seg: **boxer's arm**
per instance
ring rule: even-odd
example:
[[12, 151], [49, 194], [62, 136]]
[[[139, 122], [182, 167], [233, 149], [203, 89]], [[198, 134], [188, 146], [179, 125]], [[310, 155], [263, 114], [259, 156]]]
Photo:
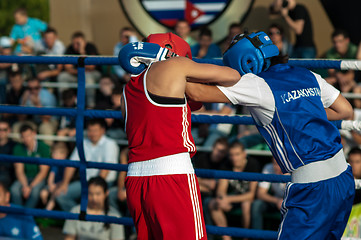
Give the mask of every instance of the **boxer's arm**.
[[186, 85], [186, 95], [191, 99], [195, 101], [202, 102], [211, 102], [226, 103], [230, 103], [229, 99], [215, 86], [208, 85], [197, 83], [187, 82]]
[[353, 110], [351, 105], [340, 93], [339, 95], [332, 105], [325, 109], [327, 116], [328, 120], [348, 120], [353, 118]]

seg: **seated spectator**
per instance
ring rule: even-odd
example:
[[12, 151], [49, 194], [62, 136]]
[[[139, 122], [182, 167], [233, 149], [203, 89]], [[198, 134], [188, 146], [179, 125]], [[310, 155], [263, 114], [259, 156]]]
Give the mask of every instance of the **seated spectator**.
[[[123, 225], [117, 224], [110, 224], [106, 223], [85, 221], [73, 220], [66, 220], [63, 228], [63, 232], [65, 235], [65, 240], [85, 239], [100, 240], [125, 240], [124, 229]], [[88, 184], [88, 200], [87, 213], [94, 215], [107, 215], [116, 217], [120, 217], [119, 213], [108, 204], [108, 186], [106, 182], [103, 178], [98, 176], [93, 178], [89, 179]], [[71, 211], [73, 213], [80, 213], [80, 205], [79, 205], [72, 208]]]
[[[349, 151], [347, 160], [350, 165], [351, 165], [353, 174], [355, 179], [361, 179], [361, 149], [358, 147], [354, 147]], [[361, 203], [361, 189], [356, 189], [356, 192], [353, 205], [354, 204], [356, 204]]]
[[[1, 239], [26, 239], [41, 240], [43, 239], [40, 231], [33, 217], [29, 215], [25, 214], [24, 215], [14, 214], [0, 213], [0, 235]], [[6, 184], [0, 180], [0, 206], [5, 206], [9, 207], [10, 206], [14, 207], [14, 205], [9, 203], [11, 196]]]
[[[71, 44], [67, 48], [65, 52], [66, 55], [99, 55], [98, 51], [95, 45], [86, 41], [85, 36], [82, 32], [76, 32], [72, 35]], [[64, 67], [64, 71], [59, 74], [57, 79], [59, 83], [68, 82], [77, 82], [77, 69], [74, 65], [70, 64], [66, 64]], [[100, 72], [95, 65], [85, 65], [85, 71], [86, 84], [94, 84], [98, 82], [101, 76]], [[90, 107], [95, 107], [95, 88], [86, 88], [87, 106]], [[63, 88], [59, 88], [60, 93], [66, 89]]]
[[[255, 196], [257, 187], [257, 182], [253, 182], [238, 180], [219, 179], [216, 194], [217, 197], [210, 202], [209, 207], [212, 218], [216, 226], [228, 227], [227, 220], [225, 213], [230, 211], [234, 208], [241, 207], [242, 211], [243, 228], [249, 228], [251, 223], [251, 206]], [[232, 166], [231, 170], [235, 172], [259, 172], [259, 164], [255, 159], [247, 158], [247, 154], [242, 144], [236, 142], [231, 145], [229, 149], [229, 156]], [[223, 240], [227, 240], [232, 239], [228, 236], [223, 236]]]
[[[252, 207], [252, 229], [263, 229], [263, 214], [267, 212], [275, 213], [279, 213], [282, 205], [284, 192], [286, 183], [279, 183], [263, 182], [258, 183], [257, 195], [257, 199], [253, 202]], [[272, 163], [266, 164], [261, 172], [264, 174], [277, 174], [281, 175], [282, 171], [274, 158], [272, 158]]]
[[[58, 56], [63, 55], [65, 51], [65, 47], [63, 43], [58, 39], [57, 32], [54, 28], [48, 27], [46, 31], [44, 32], [42, 40], [38, 42], [35, 46], [35, 50], [37, 55], [47, 55]], [[61, 70], [61, 65], [56, 65], [52, 64], [48, 65], [42, 64], [36, 64], [35, 66], [38, 79], [42, 81], [45, 80], [55, 80]]]
[[175, 32], [176, 36], [177, 35], [187, 42], [190, 46], [191, 47], [197, 44], [197, 41], [193, 39], [190, 35], [191, 31], [191, 28], [189, 24], [186, 20], [182, 19], [180, 20], [178, 20], [174, 28]]
[[237, 23], [233, 22], [235, 23], [230, 24], [228, 29], [228, 33], [226, 39], [224, 40], [220, 43], [220, 47], [223, 54], [227, 49], [228, 49], [234, 37], [235, 36], [242, 33], [242, 31], [241, 24]]
[[[46, 89], [41, 87], [40, 80], [36, 78], [31, 78], [27, 80], [28, 85], [26, 90], [23, 94], [21, 100], [21, 105], [29, 107], [56, 107], [56, 100], [55, 96]], [[49, 115], [43, 115], [39, 116], [34, 116], [33, 121], [39, 125], [39, 134], [48, 135], [54, 135], [56, 131], [58, 123], [55, 118]], [[46, 140], [48, 141], [43, 141], [49, 145], [51, 145], [53, 141]]]
[[96, 102], [95, 109], [102, 109], [104, 110], [113, 108], [112, 107], [112, 92], [114, 88], [114, 80], [109, 76], [103, 76], [100, 80], [99, 85], [99, 89], [96, 93]]
[[[113, 52], [114, 56], [118, 56], [119, 52], [123, 46], [129, 43], [133, 42], [137, 42], [138, 40], [134, 31], [129, 27], [125, 27], [121, 29], [120, 34], [120, 42], [117, 43], [114, 48]], [[130, 74], [128, 73], [118, 64], [119, 65], [113, 65], [112, 68], [116, 76], [124, 83], [128, 82], [130, 79]]]
[[[72, 137], [75, 136], [76, 132], [75, 125], [75, 117], [65, 116], [61, 116], [59, 122], [59, 130], [57, 131], [57, 135], [60, 136], [68, 136]], [[62, 107], [67, 108], [76, 108], [76, 102], [77, 98], [76, 91], [73, 89], [68, 89], [62, 92]]]
[[210, 29], [206, 28], [205, 28], [201, 30], [199, 34], [198, 43], [191, 47], [192, 56], [196, 58], [206, 59], [209, 58], [217, 58], [222, 57], [222, 53], [219, 47], [214, 43], [212, 43], [212, 33]]
[[[128, 137], [127, 136], [124, 129], [125, 124], [124, 123], [124, 119], [105, 118], [107, 119], [105, 119], [107, 126], [107, 130], [106, 134], [110, 137], [116, 139], [125, 139]], [[121, 109], [122, 88], [120, 85], [116, 85], [113, 90], [111, 97], [112, 105], [111, 109], [115, 110], [116, 111], [120, 111]]]
[[[356, 59], [357, 53], [357, 46], [350, 42], [349, 34], [344, 30], [340, 29], [336, 29], [331, 35], [333, 47], [326, 52], [325, 57], [328, 59]], [[351, 80], [355, 80], [355, 73], [353, 70], [343, 71], [338, 71], [334, 69], [328, 69], [328, 77], [326, 78], [327, 82], [335, 86], [340, 85], [344, 85], [343, 81]], [[349, 92], [353, 92], [353, 88], [351, 88]], [[341, 79], [341, 83], [337, 82]]]
[[282, 26], [278, 24], [274, 23], [270, 25], [268, 29], [268, 34], [274, 44], [278, 47], [280, 55], [284, 56], [285, 55], [291, 56], [293, 49], [293, 47], [291, 43], [285, 38], [284, 34], [284, 30]]
[[[4, 154], [11, 155], [13, 154], [13, 149], [15, 145], [15, 142], [10, 139], [9, 138], [9, 134], [11, 133], [11, 129], [9, 124], [10, 123], [4, 120], [0, 120], [0, 154]], [[4, 183], [9, 185], [12, 184], [15, 179], [13, 163], [4, 161], [0, 161], [0, 181]]]
[[15, 49], [15, 53], [28, 53], [32, 52], [35, 44], [41, 40], [41, 32], [44, 32], [47, 28], [47, 24], [39, 19], [28, 17], [27, 9], [23, 8], [17, 8], [14, 13], [15, 24], [12, 28], [10, 36], [13, 42], [17, 42], [18, 44]]
[[[6, 92], [5, 103], [9, 105], [18, 105], [20, 104], [20, 100], [22, 96], [26, 89], [23, 84], [24, 84], [24, 80], [20, 72], [18, 71], [14, 72], [12, 71], [10, 72], [9, 73], [9, 86]], [[3, 113], [3, 117], [8, 120], [11, 124], [18, 120], [18, 116], [15, 114], [7, 113]]]
[[[47, 180], [47, 186], [40, 192], [40, 196], [43, 204], [45, 206], [46, 210], [52, 210], [55, 206], [55, 194], [54, 194], [59, 186], [64, 174], [64, 167], [60, 166], [52, 166]], [[57, 142], [59, 143], [55, 143], [52, 147], [51, 158], [58, 160], [68, 159], [67, 158], [69, 154], [69, 150], [67, 146], [64, 142]]]
[[[40, 195], [40, 191], [45, 185], [45, 180], [47, 176], [49, 170], [49, 166], [45, 165], [31, 164], [25, 163], [14, 163], [16, 178], [17, 179], [11, 187], [12, 202], [18, 205], [23, 205], [30, 208], [34, 208], [37, 206]], [[13, 155], [23, 157], [33, 157], [50, 158], [50, 149], [48, 145], [41, 141], [36, 140], [36, 133], [34, 129], [29, 125], [23, 125], [20, 130], [21, 137], [22, 143], [17, 144], [15, 145]]]
[[[104, 163], [118, 163], [119, 151], [119, 147], [113, 139], [108, 138], [105, 134], [105, 121], [102, 119], [90, 119], [87, 124], [87, 137], [84, 141], [84, 147], [85, 157], [88, 161]], [[66, 211], [70, 211], [76, 204], [81, 195], [81, 186], [80, 181], [71, 181], [77, 169], [68, 166], [64, 171], [64, 176], [55, 194], [57, 196], [56, 201], [62, 210]], [[112, 171], [103, 169], [87, 169], [87, 180], [96, 176], [101, 176], [106, 180], [109, 186], [112, 186], [116, 180], [116, 171]], [[75, 148], [70, 157], [70, 159], [79, 161], [78, 150]]]

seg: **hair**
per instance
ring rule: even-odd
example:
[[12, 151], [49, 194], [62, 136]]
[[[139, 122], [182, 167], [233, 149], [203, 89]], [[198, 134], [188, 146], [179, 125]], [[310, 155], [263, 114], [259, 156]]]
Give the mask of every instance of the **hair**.
[[31, 125], [24, 123], [26, 124], [23, 124], [20, 128], [19, 132], [22, 133], [28, 131], [28, 130], [35, 131], [33, 127]]
[[212, 31], [210, 29], [205, 27], [206, 28], [202, 28], [200, 31], [199, 36], [200, 39], [202, 36], [207, 36], [212, 38]]
[[84, 33], [80, 31], [77, 31], [72, 34], [72, 39], [78, 38], [82, 38], [85, 39], [85, 37]]
[[337, 29], [332, 33], [331, 37], [333, 38], [337, 36], [341, 35], [345, 38], [349, 38], [349, 34], [346, 30], [342, 29]]
[[62, 94], [62, 99], [63, 101], [67, 99], [69, 99], [75, 97], [77, 96], [75, 95], [77, 95], [75, 90], [73, 89], [66, 89]]
[[241, 24], [236, 22], [234, 22], [230, 24], [228, 29], [230, 30], [231, 29], [236, 27], [241, 29]]
[[21, 72], [19, 71], [10, 71], [8, 76], [10, 77], [8, 78], [12, 78], [19, 75], [21, 76]]
[[66, 151], [67, 155], [66, 153], [67, 156], [69, 154], [69, 150], [65, 142], [57, 142], [53, 144], [51, 148], [52, 153], [53, 152], [57, 150], [64, 151]]
[[229, 149], [238, 148], [240, 148], [243, 152], [245, 149], [245, 148], [243, 144], [239, 142], [235, 141], [237, 142], [233, 142], [229, 147]]
[[17, 8], [14, 12], [14, 16], [16, 14], [20, 14], [24, 16], [28, 16], [27, 9], [24, 7], [21, 7]]
[[361, 149], [358, 147], [353, 147], [349, 152], [347, 156], [350, 157], [350, 155], [355, 154], [360, 154], [361, 156]]
[[40, 83], [40, 80], [38, 78], [34, 77], [30, 77], [26, 79], [26, 82], [32, 82], [36, 81]]
[[1, 123], [6, 124], [10, 127], [10, 122], [9, 121], [4, 119], [0, 119], [0, 125]]
[[[108, 185], [104, 178], [98, 176], [91, 178], [88, 182], [88, 188], [91, 185], [99, 186], [103, 188], [104, 193], [106, 193], [108, 190]], [[109, 211], [109, 207], [108, 196], [107, 196], [104, 201], [104, 209], [105, 215], [107, 215]], [[104, 228], [109, 229], [110, 225], [109, 223], [104, 223]]]
[[5, 192], [11, 192], [9, 191], [10, 183], [10, 182], [4, 180], [0, 180], [0, 187], [2, 187], [3, 188]]
[[126, 27], [121, 28], [120, 33], [121, 34], [125, 31], [132, 31], [134, 30], [130, 27], [126, 26]]
[[96, 125], [100, 125], [102, 128], [106, 129], [106, 121], [104, 119], [98, 118], [93, 118], [95, 119], [91, 119], [87, 121], [87, 127]]
[[282, 26], [276, 23], [271, 24], [268, 28], [269, 29], [273, 28], [277, 28], [280, 32], [280, 33], [283, 37], [284, 33], [284, 30]]
[[226, 138], [220, 137], [222, 138], [218, 138], [215, 142], [214, 141], [213, 148], [218, 144], [220, 144], [226, 146], [228, 149], [229, 143], [228, 145], [228, 140]]
[[51, 33], [55, 33], [53, 34], [57, 35], [57, 32], [55, 28], [48, 26], [48, 27], [44, 32], [43, 34]]
[[274, 56], [270, 58], [271, 62], [271, 65], [269, 66], [273, 66], [277, 64], [281, 64], [288, 63], [289, 57], [288, 55], [276, 55], [278, 56]]

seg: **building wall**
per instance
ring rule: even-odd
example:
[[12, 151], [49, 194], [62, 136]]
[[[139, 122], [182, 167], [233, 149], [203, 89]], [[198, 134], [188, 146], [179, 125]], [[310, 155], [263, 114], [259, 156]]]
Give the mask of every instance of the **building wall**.
[[[50, 24], [58, 30], [59, 36], [64, 43], [69, 44], [72, 33], [79, 30], [85, 33], [87, 40], [96, 44], [100, 53], [104, 55], [111, 55], [115, 44], [119, 39], [119, 31], [122, 27], [131, 25], [125, 16], [121, 8], [118, 0], [60, 0], [50, 0]], [[309, 11], [313, 22], [315, 42], [318, 50], [318, 55], [323, 54], [331, 45], [330, 36], [333, 30], [333, 28], [328, 18], [319, 1], [303, 0], [298, 0], [298, 2], [304, 4]], [[268, 11], [268, 7], [274, 0], [255, 0], [253, 7], [242, 26], [246, 27], [250, 30], [266, 30], [270, 23], [276, 22], [282, 25], [287, 29], [285, 21], [280, 16], [269, 16]], [[287, 35], [291, 41], [294, 41], [294, 34], [287, 31]], [[196, 37], [197, 33], [195, 32], [191, 34]], [[140, 1], [138, 0], [128, 0], [131, 1]]]

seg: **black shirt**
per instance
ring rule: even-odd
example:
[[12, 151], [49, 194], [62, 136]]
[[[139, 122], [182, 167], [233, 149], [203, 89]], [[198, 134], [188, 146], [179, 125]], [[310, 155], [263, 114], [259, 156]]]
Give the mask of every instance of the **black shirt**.
[[[13, 163], [9, 162], [0, 161], [0, 180], [5, 181], [9, 184], [13, 182], [15, 178]], [[11, 140], [7, 140], [9, 141], [5, 144], [6, 145], [0, 146], [0, 154], [12, 155], [13, 153], [13, 149], [16, 143]]]
[[289, 17], [295, 21], [298, 20], [304, 20], [304, 26], [303, 31], [300, 35], [296, 35], [296, 42], [295, 47], [314, 47], [313, 35], [313, 31], [311, 19], [309, 14], [307, 10], [303, 5], [299, 4], [297, 4], [295, 8], [289, 11]]

